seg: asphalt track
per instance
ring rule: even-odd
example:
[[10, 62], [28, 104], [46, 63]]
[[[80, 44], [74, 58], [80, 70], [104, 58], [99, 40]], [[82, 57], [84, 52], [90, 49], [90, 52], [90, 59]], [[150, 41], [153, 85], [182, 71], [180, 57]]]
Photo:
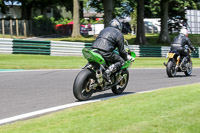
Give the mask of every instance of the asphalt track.
[[[72, 90], [73, 86], [73, 82], [76, 76], [80, 70], [35, 70], [31, 71], [7, 71], [9, 72], [1, 71], [0, 74], [0, 120], [3, 119], [35, 111], [53, 107], [77, 102], [73, 95]], [[130, 76], [129, 83], [126, 90], [123, 94], [130, 94], [138, 92], [148, 91], [168, 87], [196, 83], [200, 83], [200, 68], [194, 68], [191, 76], [187, 77], [182, 73], [177, 73], [178, 76], [172, 78], [168, 78], [166, 74], [165, 69], [130, 69]], [[93, 95], [92, 99], [96, 99], [109, 97], [113, 96], [112, 91], [108, 90], [103, 92], [97, 93]]]

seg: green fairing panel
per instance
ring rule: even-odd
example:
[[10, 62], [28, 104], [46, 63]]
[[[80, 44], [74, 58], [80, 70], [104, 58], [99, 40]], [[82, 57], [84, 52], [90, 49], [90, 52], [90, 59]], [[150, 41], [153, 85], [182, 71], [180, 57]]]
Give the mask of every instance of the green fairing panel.
[[[122, 69], [127, 68], [131, 65], [132, 62], [129, 60], [127, 61], [126, 61], [124, 65], [121, 67]], [[131, 57], [132, 55], [133, 60], [135, 60], [136, 54], [133, 52], [131, 52]]]
[[136, 54], [133, 52], [131, 52], [131, 55], [133, 59], [134, 61], [136, 57]]
[[84, 57], [84, 58], [88, 60], [88, 62], [96, 62], [100, 64], [106, 64], [106, 63], [103, 57], [99, 54], [95, 52], [94, 53], [95, 49], [83, 48], [82, 52]]
[[121, 67], [122, 69], [127, 68], [130, 66], [131, 62], [132, 61], [126, 61], [124, 65]]
[[[97, 50], [95, 49], [84, 48], [82, 51], [84, 58], [88, 60], [88, 62], [96, 62], [100, 64], [106, 64], [106, 63], [103, 57], [99, 54], [93, 51]], [[126, 61], [124, 65], [121, 67], [122, 69], [127, 68], [131, 65], [132, 62], [129, 60], [127, 61]], [[133, 60], [135, 60], [136, 54], [133, 52], [131, 52], [131, 57], [132, 55]]]

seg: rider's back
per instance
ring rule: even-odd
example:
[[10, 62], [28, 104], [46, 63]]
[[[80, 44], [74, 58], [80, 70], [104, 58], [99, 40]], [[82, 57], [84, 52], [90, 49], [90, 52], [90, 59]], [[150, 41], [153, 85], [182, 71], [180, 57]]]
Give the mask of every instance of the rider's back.
[[124, 40], [123, 35], [120, 30], [117, 29], [112, 27], [108, 27], [102, 30], [93, 44], [92, 48], [100, 49], [100, 50], [112, 52], [116, 47], [118, 47], [119, 44], [120, 46], [120, 41]]
[[179, 51], [183, 51], [184, 50], [184, 46], [186, 45], [190, 45], [190, 42], [188, 37], [182, 34], [179, 34], [179, 35], [175, 37], [171, 44], [171, 49]]

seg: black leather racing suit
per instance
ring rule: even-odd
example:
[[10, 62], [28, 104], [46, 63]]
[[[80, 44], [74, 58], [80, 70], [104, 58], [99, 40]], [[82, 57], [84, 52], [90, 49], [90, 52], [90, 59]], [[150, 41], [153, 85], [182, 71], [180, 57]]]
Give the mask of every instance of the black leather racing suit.
[[[194, 51], [194, 47], [193, 47], [189, 38], [183, 34], [179, 34], [179, 35], [175, 37], [171, 44], [171, 50], [177, 51], [180, 55], [186, 57], [187, 61], [191, 60], [190, 59], [190, 56], [189, 51], [190, 48], [193, 52]], [[188, 46], [189, 50], [185, 48]]]
[[[117, 70], [119, 70], [124, 63], [127, 59], [127, 54], [124, 48], [124, 37], [120, 30], [116, 29], [118, 28], [110, 27], [106, 27], [108, 28], [103, 29], [100, 33], [95, 41], [92, 46], [92, 48], [97, 49], [98, 49], [98, 51], [102, 56], [105, 60], [107, 62], [114, 64]], [[118, 48], [120, 56], [112, 52], [117, 48]]]

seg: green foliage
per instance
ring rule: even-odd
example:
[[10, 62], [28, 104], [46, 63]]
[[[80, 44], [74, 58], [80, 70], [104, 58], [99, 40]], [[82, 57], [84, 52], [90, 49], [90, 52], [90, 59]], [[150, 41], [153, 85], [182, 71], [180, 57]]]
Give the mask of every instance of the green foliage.
[[43, 35], [48, 34], [54, 32], [55, 28], [54, 30], [55, 25], [54, 18], [49, 18], [42, 15], [39, 16], [35, 17], [34, 17], [32, 21], [33, 23], [32, 22], [32, 27], [34, 27], [33, 30], [33, 35]]
[[160, 8], [160, 1], [162, 0], [150, 0], [146, 1], [147, 0], [143, 1], [145, 2], [144, 5], [145, 10], [144, 14], [146, 18], [158, 18], [160, 14], [161, 9]]
[[6, 7], [3, 0], [0, 0], [0, 3], [1, 13], [5, 14], [6, 12]]
[[95, 20], [90, 20], [90, 23], [93, 24], [103, 24], [105, 22], [102, 20], [97, 21]]
[[85, 19], [81, 19], [80, 22], [81, 24], [86, 25], [90, 22], [89, 21]]
[[131, 22], [130, 23], [132, 27], [131, 27], [134, 32], [136, 32], [137, 22], [137, 8], [135, 6], [134, 10], [135, 11], [130, 14], [131, 18]]
[[119, 17], [123, 17], [130, 16], [130, 15], [134, 10], [135, 5], [136, 7], [135, 0], [126, 0], [120, 1], [122, 0], [118, 0], [114, 2], [114, 8], [115, 6], [114, 11], [115, 16]]
[[[169, 20], [168, 25], [170, 33], [171, 32], [174, 30], [178, 30], [183, 26], [179, 24], [184, 24], [186, 22], [185, 15], [185, 10], [188, 9], [198, 9], [199, 5], [198, 0], [167, 0], [165, 1], [169, 1]], [[147, 0], [149, 1], [145, 1], [145, 11], [144, 13], [146, 18], [160, 18], [161, 9], [160, 4], [162, 0]]]
[[[51, 19], [53, 23], [57, 24], [55, 25], [60, 24], [66, 24], [71, 22], [72, 21], [74, 20], [72, 19], [68, 19], [60, 18], [59, 20], [55, 21], [55, 18], [52, 17]], [[103, 24], [103, 20], [98, 21], [91, 19], [92, 20], [80, 19], [80, 23], [84, 25], [86, 25], [90, 23], [91, 24], [99, 24], [97, 23]]]
[[[186, 18], [185, 17], [185, 7], [187, 7], [187, 9], [198, 9], [199, 5], [198, 0], [169, 0], [169, 18], [175, 17], [177, 16], [181, 16], [182, 19]], [[145, 11], [144, 13], [146, 18], [152, 18], [156, 17], [158, 18], [160, 17], [160, 13], [161, 9], [160, 8], [160, 4], [161, 0], [147, 0], [149, 1], [145, 1]]]
[[103, 0], [90, 0], [89, 2], [89, 6], [91, 6], [95, 11], [99, 13], [102, 12], [103, 12]]
[[89, 4], [89, 0], [82, 0], [84, 1], [83, 5], [84, 9], [88, 12], [92, 9], [91, 8], [88, 4]]
[[54, 20], [55, 24], [66, 24], [72, 21], [72, 19], [68, 19], [60, 18], [59, 20], [55, 21]]
[[33, 18], [34, 21], [37, 22], [35, 21], [42, 22], [49, 22], [54, 24], [54, 20], [55, 20], [53, 17], [49, 18], [42, 15], [40, 15], [38, 16]]
[[[122, 17], [129, 16], [132, 11], [133, 13], [133, 10], [135, 6], [136, 3], [135, 0], [122, 0], [124, 1], [119, 0], [115, 0], [114, 2], [113, 0], [114, 13], [113, 11], [114, 17]], [[103, 12], [103, 0], [91, 0], [89, 4], [90, 6], [94, 8], [96, 12]]]

